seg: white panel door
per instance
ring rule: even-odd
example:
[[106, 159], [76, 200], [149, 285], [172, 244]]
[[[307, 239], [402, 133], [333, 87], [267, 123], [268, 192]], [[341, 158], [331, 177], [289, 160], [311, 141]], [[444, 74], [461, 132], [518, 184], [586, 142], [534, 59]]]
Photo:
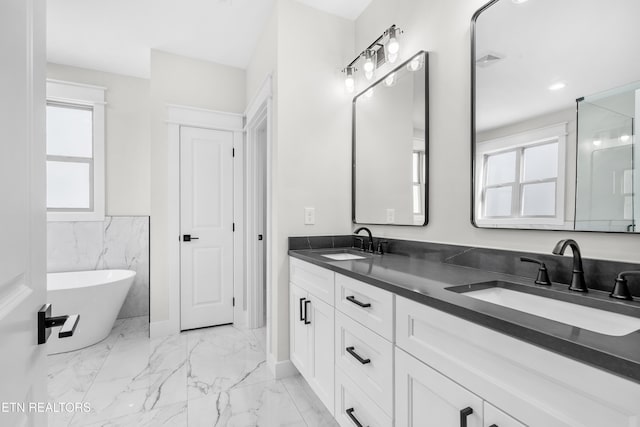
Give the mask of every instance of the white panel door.
[[181, 330], [233, 323], [233, 221], [233, 136], [232, 132], [183, 127], [180, 134], [181, 262]]
[[45, 3], [41, 0], [2, 0], [0, 4], [0, 51], [3, 55], [0, 70], [0, 207], [0, 346], [0, 426], [44, 426], [47, 422], [46, 415], [30, 409], [30, 403], [47, 402], [46, 387], [46, 345], [37, 344], [37, 312], [46, 302], [45, 139]]
[[309, 293], [309, 300], [305, 302], [305, 318], [308, 324], [309, 332], [309, 364], [307, 368], [306, 377], [309, 384], [333, 416], [334, 412], [334, 347], [335, 343], [334, 336], [334, 307]]
[[290, 283], [290, 359], [294, 365], [302, 375], [307, 375], [307, 369], [309, 357], [309, 330], [308, 326], [305, 322], [305, 303], [308, 299], [308, 293], [304, 290]]
[[[459, 426], [465, 425], [461, 417], [463, 417], [467, 427], [481, 427], [483, 420], [483, 400], [400, 349], [396, 348], [395, 368], [396, 372], [396, 426], [409, 427], [426, 427]], [[464, 415], [465, 409], [468, 414]]]

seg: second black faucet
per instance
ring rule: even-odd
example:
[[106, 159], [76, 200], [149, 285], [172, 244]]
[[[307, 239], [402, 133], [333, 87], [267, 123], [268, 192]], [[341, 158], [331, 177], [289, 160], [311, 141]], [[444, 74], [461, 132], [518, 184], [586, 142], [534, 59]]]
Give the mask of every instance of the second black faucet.
[[576, 241], [572, 239], [565, 239], [559, 241], [551, 252], [556, 255], [560, 255], [564, 254], [565, 250], [568, 246], [572, 248], [573, 259], [572, 276], [569, 290], [579, 292], [588, 292], [588, 289], [585, 283], [585, 281], [581, 255], [579, 247]]

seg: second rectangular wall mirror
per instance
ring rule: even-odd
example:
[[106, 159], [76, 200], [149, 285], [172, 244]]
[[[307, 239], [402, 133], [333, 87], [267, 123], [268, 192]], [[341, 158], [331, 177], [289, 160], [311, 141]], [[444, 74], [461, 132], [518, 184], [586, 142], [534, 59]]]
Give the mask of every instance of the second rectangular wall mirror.
[[359, 94], [353, 100], [353, 179], [352, 198], [354, 223], [365, 224], [407, 225], [424, 226], [428, 221], [428, 57], [426, 52], [419, 52], [406, 62], [400, 65]]
[[477, 227], [621, 232], [640, 232], [640, 140], [635, 131], [640, 114], [640, 53], [636, 47], [640, 36], [640, 1], [636, 0], [494, 0], [476, 12], [472, 24], [472, 104], [473, 222]]

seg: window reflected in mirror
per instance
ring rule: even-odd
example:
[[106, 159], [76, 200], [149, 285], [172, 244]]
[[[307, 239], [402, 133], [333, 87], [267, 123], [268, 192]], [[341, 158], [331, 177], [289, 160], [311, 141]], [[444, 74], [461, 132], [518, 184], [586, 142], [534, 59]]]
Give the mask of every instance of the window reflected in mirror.
[[640, 0], [562, 0], [541, 0], [521, 2], [494, 0], [477, 11], [472, 22], [472, 112], [473, 191], [472, 196], [473, 222], [477, 227], [622, 232], [640, 232], [640, 139], [636, 136], [637, 122], [640, 118], [640, 52], [636, 46], [640, 31], [637, 19], [640, 14]]

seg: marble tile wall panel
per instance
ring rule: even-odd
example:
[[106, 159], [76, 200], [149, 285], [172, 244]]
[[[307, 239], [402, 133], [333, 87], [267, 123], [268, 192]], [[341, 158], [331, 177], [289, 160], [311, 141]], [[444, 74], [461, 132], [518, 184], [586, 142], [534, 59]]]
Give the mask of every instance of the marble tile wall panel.
[[124, 302], [118, 317], [123, 318], [142, 316], [149, 314], [149, 217], [110, 217], [105, 220], [104, 231], [104, 245], [102, 255], [102, 268], [109, 269], [127, 269], [136, 271], [136, 277]]
[[149, 217], [143, 216], [105, 217], [105, 222], [96, 221], [76, 222], [49, 222], [47, 232], [47, 272], [80, 271], [103, 269], [128, 269], [136, 271], [136, 278], [117, 318], [144, 316], [149, 315]]
[[88, 222], [48, 222], [47, 229], [47, 272], [81, 271], [101, 269], [101, 255], [103, 251], [103, 242], [104, 226], [103, 222], [94, 221]]

